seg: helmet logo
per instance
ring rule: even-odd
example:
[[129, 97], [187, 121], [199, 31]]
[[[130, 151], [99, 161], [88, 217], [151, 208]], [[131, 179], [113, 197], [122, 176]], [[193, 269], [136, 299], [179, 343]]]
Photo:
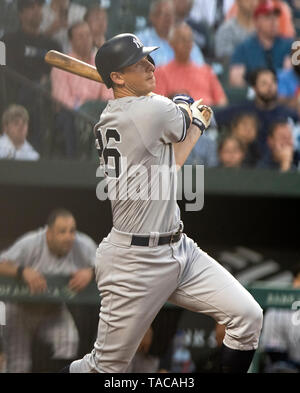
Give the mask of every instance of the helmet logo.
[[143, 45], [139, 39], [137, 38], [133, 38], [133, 43], [138, 47], [136, 48], [140, 48], [144, 46]]

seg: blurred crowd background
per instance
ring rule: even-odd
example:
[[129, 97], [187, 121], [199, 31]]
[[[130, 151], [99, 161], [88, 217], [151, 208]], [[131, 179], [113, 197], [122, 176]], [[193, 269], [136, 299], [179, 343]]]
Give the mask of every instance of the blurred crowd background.
[[157, 86], [155, 92], [171, 98], [174, 94], [185, 93], [196, 99], [203, 98], [204, 103], [213, 107], [215, 116], [209, 131], [198, 141], [186, 164], [203, 164], [207, 167], [235, 167], [264, 168], [282, 171], [297, 171], [299, 164], [300, 138], [299, 116], [300, 110], [300, 64], [299, 53], [300, 43], [297, 39], [300, 27], [300, 2], [296, 0], [161, 0], [155, 1], [125, 0], [1, 0], [0, 35], [6, 49], [6, 66], [1, 68], [1, 101], [2, 131], [0, 139], [0, 158], [26, 160], [51, 159], [97, 160], [91, 129], [109, 99], [113, 97], [111, 90], [99, 84], [48, 66], [43, 59], [49, 49], [58, 50], [93, 65], [96, 50], [108, 39], [117, 33], [128, 32], [136, 33], [145, 45], [157, 45], [161, 48], [153, 54], [156, 65]]
[[[93, 65], [95, 52], [109, 38], [123, 32], [135, 33], [145, 45], [161, 47], [152, 54], [156, 64], [156, 93], [171, 97], [182, 92], [213, 107], [214, 116], [211, 126], [199, 140], [187, 160], [187, 164], [202, 164], [206, 167], [264, 169], [280, 172], [300, 172], [300, 0], [0, 0], [0, 49], [5, 48], [5, 64], [0, 65], [0, 159], [38, 162], [60, 160], [97, 163], [98, 159], [92, 130], [108, 100], [113, 98], [112, 91], [103, 85], [51, 67], [45, 63], [44, 57], [48, 50], [58, 50]], [[79, 291], [93, 281], [93, 256], [101, 233], [111, 224], [106, 207], [94, 208], [94, 189], [91, 200], [80, 191], [35, 188], [19, 197], [9, 182], [8, 191], [3, 188], [2, 193], [11, 222], [2, 220], [0, 244], [0, 275], [21, 278], [32, 292], [40, 292], [47, 287], [45, 278], [48, 274], [67, 275], [70, 279], [69, 285]], [[291, 268], [299, 258], [299, 248], [290, 218], [296, 223], [297, 200], [279, 198], [286, 191], [281, 189], [278, 200], [274, 197], [271, 208], [268, 199], [228, 199], [220, 192], [222, 200], [209, 196], [205, 212], [199, 217], [185, 220], [202, 244], [211, 241], [213, 255], [245, 285], [255, 280], [270, 278], [299, 289], [299, 267]], [[24, 302], [7, 305], [7, 325], [4, 329], [5, 339], [0, 341], [0, 369], [10, 372], [57, 371], [75, 357], [80, 357], [90, 351], [96, 334], [99, 306], [33, 304]], [[214, 372], [218, 370], [219, 350], [224, 334], [224, 328], [201, 316], [170, 308], [160, 313], [146, 334], [128, 371]], [[261, 345], [265, 358], [259, 370], [270, 372], [300, 372], [300, 326], [291, 323], [291, 309], [267, 310]], [[37, 230], [31, 226], [32, 222], [41, 224], [43, 214], [38, 210], [41, 205], [48, 211], [63, 200], [70, 210], [56, 210], [49, 215], [45, 227]], [[246, 238], [251, 247], [255, 243], [278, 245], [269, 254], [238, 246], [238, 241]], [[77, 232], [73, 210], [79, 222], [87, 234]], [[281, 253], [283, 246], [292, 246], [293, 255]], [[274, 232], [267, 234], [264, 230], [274, 225]], [[37, 206], [32, 205], [39, 189]], [[246, 226], [249, 231], [239, 238]], [[293, 183], [288, 190], [292, 195]]]

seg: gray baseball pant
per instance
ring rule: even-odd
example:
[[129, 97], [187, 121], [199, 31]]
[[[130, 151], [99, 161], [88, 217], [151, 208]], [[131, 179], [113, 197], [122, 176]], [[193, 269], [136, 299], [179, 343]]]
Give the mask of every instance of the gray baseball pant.
[[220, 324], [226, 325], [224, 344], [231, 349], [244, 350], [252, 350], [257, 348], [262, 324], [262, 309], [250, 294], [231, 274], [212, 258], [199, 248], [195, 242], [184, 234], [177, 243], [157, 246], [159, 233], [151, 233], [150, 247], [138, 246], [131, 246], [131, 235], [114, 229], [101, 243], [97, 250], [96, 271], [96, 281], [102, 297], [98, 330], [98, 336], [91, 353], [84, 356], [84, 358], [73, 362], [70, 367], [70, 373], [121, 373], [126, 371], [144, 335], [158, 312], [167, 301], [192, 311], [203, 313], [212, 317]]
[[73, 359], [76, 357], [79, 343], [79, 335], [73, 318], [65, 305], [35, 304], [30, 303], [26, 304], [8, 303], [6, 307], [7, 326], [5, 327], [4, 342], [4, 348], [7, 361], [7, 372], [12, 373], [27, 373], [31, 372], [32, 360], [32, 344], [34, 336], [37, 335], [45, 342], [51, 344], [53, 351], [52, 359]]

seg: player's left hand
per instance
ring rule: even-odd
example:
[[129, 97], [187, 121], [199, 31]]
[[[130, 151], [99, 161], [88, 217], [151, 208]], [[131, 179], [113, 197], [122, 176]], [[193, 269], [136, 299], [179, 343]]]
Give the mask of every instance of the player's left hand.
[[94, 274], [94, 270], [91, 268], [85, 268], [79, 270], [74, 274], [69, 282], [69, 286], [68, 284], [69, 289], [74, 290], [72, 291], [78, 292], [82, 290], [89, 284], [92, 279]]
[[213, 114], [213, 113], [212, 109], [208, 106], [204, 105], [201, 104], [202, 100], [201, 98], [200, 100], [196, 101], [192, 104], [190, 108], [192, 113], [192, 117], [193, 117], [192, 123], [199, 127], [202, 133], [209, 127]]

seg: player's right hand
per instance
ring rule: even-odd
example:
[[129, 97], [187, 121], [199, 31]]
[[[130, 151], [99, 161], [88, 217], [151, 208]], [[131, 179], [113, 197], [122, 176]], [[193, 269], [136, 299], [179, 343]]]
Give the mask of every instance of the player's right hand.
[[31, 295], [32, 294], [34, 294], [44, 292], [47, 288], [47, 284], [45, 278], [43, 278], [45, 277], [35, 270], [29, 267], [27, 267], [23, 269], [22, 277], [25, 283], [26, 282], [29, 287]]
[[202, 99], [199, 100], [194, 102], [190, 107], [192, 113], [192, 117], [193, 117], [192, 123], [199, 127], [202, 132], [202, 133], [209, 127], [213, 114], [213, 112], [211, 108], [205, 105], [201, 105]]

